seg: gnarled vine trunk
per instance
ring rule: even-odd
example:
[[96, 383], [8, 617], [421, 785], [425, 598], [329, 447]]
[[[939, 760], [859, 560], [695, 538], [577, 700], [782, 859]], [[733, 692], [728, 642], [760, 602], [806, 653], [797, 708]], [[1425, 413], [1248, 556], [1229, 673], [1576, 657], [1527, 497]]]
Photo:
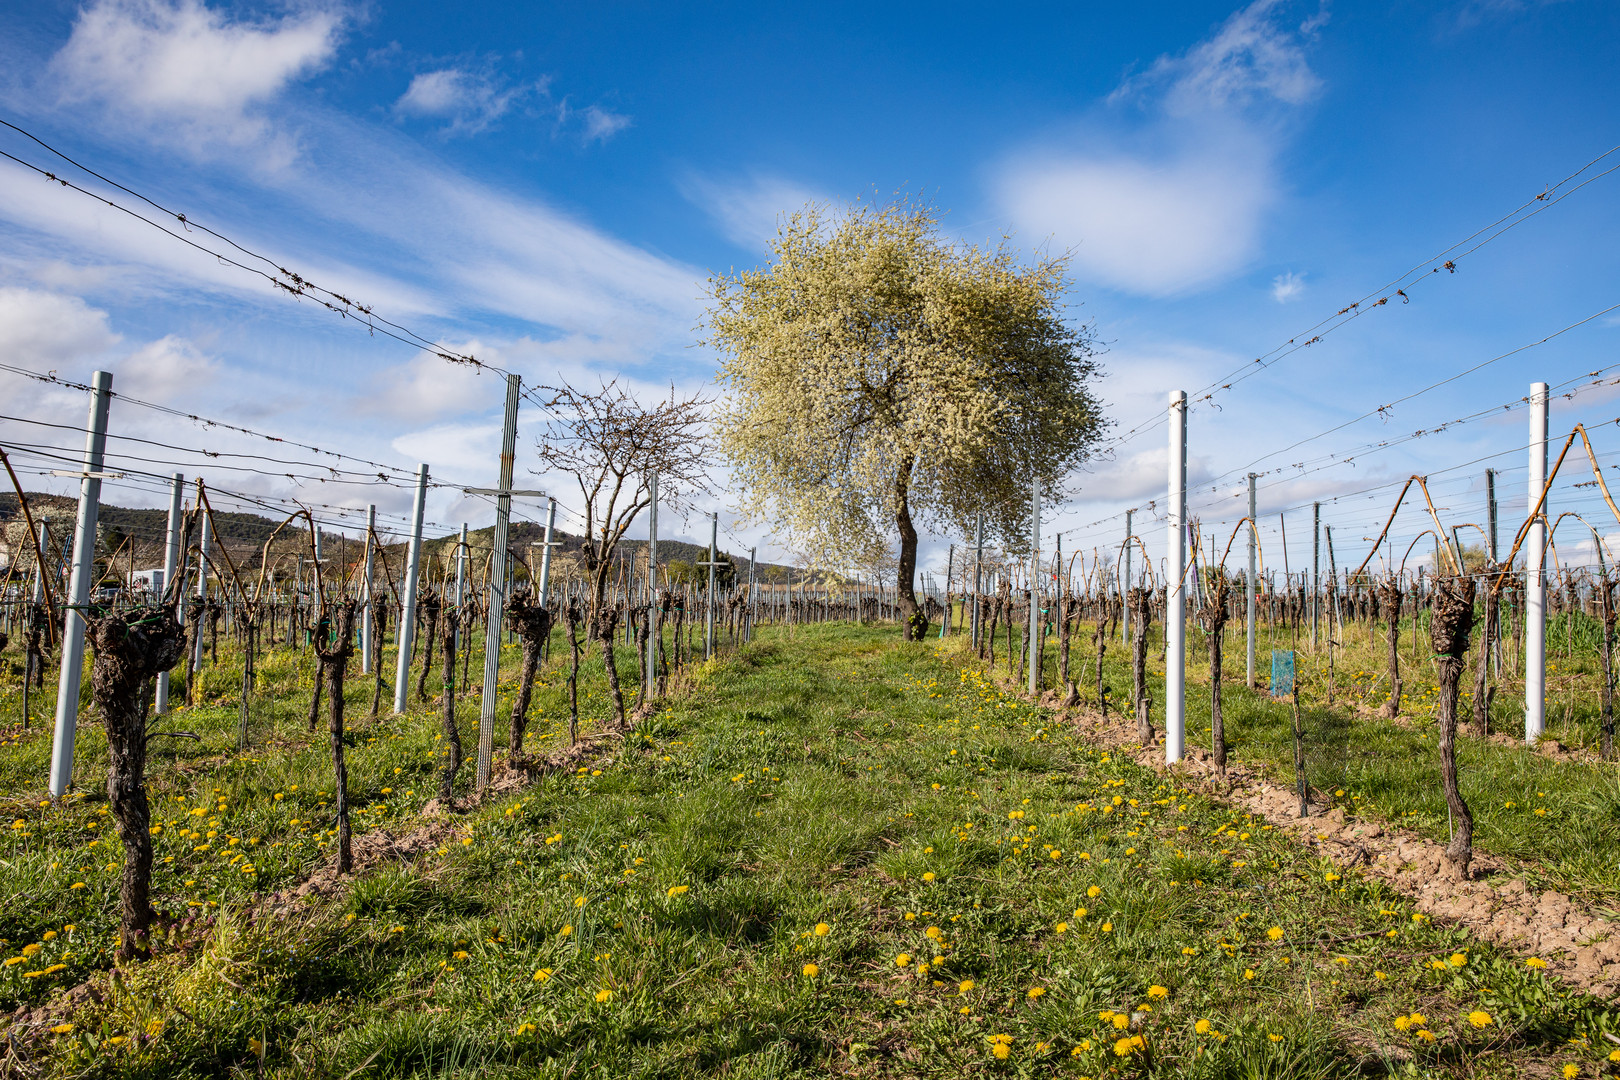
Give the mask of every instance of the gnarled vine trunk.
[[1151, 723], [1151, 697], [1146, 678], [1146, 663], [1148, 635], [1152, 611], [1152, 596], [1148, 590], [1139, 587], [1130, 589], [1128, 600], [1136, 617], [1132, 624], [1134, 632], [1132, 669], [1133, 677], [1133, 705], [1135, 712], [1138, 742], [1144, 746], [1150, 745], [1153, 740], [1153, 729]]
[[150, 897], [152, 850], [149, 807], [144, 780], [147, 746], [145, 687], [151, 678], [174, 667], [186, 653], [186, 635], [170, 604], [155, 611], [137, 610], [90, 617], [86, 636], [94, 652], [91, 677], [92, 698], [104, 719], [109, 751], [107, 786], [111, 814], [125, 853], [120, 886], [120, 940], [116, 957], [121, 961], [149, 957]]
[[1218, 773], [1224, 777], [1226, 769], [1226, 750], [1222, 709], [1222, 655], [1224, 628], [1227, 622], [1231, 590], [1225, 571], [1217, 567], [1211, 573], [1205, 592], [1205, 602], [1202, 612], [1202, 621], [1207, 634], [1210, 667], [1212, 739], [1212, 751]]
[[347, 664], [354, 651], [353, 638], [356, 601], [346, 600], [316, 623], [314, 649], [319, 661], [317, 684], [325, 682], [329, 707], [330, 750], [334, 772], [334, 807], [337, 830], [337, 873], [346, 874], [352, 870], [350, 814], [347, 799], [347, 775], [344, 738], [344, 682]]
[[1390, 696], [1383, 709], [1384, 716], [1392, 718], [1399, 715], [1402, 698], [1398, 648], [1399, 625], [1402, 603], [1402, 593], [1397, 579], [1392, 577], [1378, 587], [1378, 600], [1387, 618], [1388, 626], [1388, 663], [1391, 686]]
[[509, 600], [506, 609], [508, 624], [522, 643], [522, 654], [519, 685], [512, 712], [510, 739], [511, 752], [515, 755], [522, 753], [527, 714], [530, 705], [533, 687], [542, 649], [551, 629], [552, 619], [550, 611], [542, 605], [534, 595], [526, 592], [516, 594]]
[[1456, 758], [1457, 708], [1460, 681], [1474, 617], [1475, 584], [1470, 576], [1444, 576], [1436, 579], [1431, 604], [1430, 636], [1437, 664], [1439, 741], [1442, 785], [1452, 819], [1453, 835], [1443, 854], [1452, 871], [1458, 878], [1467, 879], [1472, 850], [1473, 821], [1470, 811], [1459, 790]]

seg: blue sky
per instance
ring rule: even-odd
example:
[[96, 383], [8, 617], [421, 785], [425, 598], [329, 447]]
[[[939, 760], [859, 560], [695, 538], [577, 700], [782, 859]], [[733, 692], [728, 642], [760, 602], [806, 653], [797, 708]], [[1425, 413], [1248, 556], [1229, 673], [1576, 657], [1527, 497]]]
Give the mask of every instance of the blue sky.
[[[1600, 0], [1002, 6], [215, 4], [169, 0], [13, 5], [0, 15], [0, 112], [74, 156], [443, 342], [541, 380], [618, 376], [645, 388], [709, 384], [715, 360], [693, 344], [707, 274], [761, 263], [778, 214], [815, 199], [884, 198], [900, 190], [934, 199], [952, 236], [1072, 253], [1071, 317], [1091, 324], [1106, 350], [1102, 393], [1121, 433], [1160, 413], [1169, 389], [1195, 389], [1282, 343], [1504, 215], [1620, 143], [1620, 7]], [[1480, 519], [1484, 467], [1502, 467], [1503, 521], [1523, 516], [1525, 413], [1511, 410], [1342, 464], [1315, 460], [1518, 400], [1534, 378], [1557, 384], [1620, 362], [1620, 319], [1613, 314], [1283, 455], [1266, 455], [1620, 302], [1620, 173], [1598, 178], [1408, 292], [1192, 411], [1189, 436], [1194, 512], [1223, 537], [1236, 519], [1241, 469], [1314, 463], [1261, 478], [1268, 531], [1286, 508], [1296, 569], [1314, 499], [1358, 563], [1405, 475], [1428, 472], [1449, 522]], [[6, 163], [0, 167], [0, 350], [16, 365], [80, 379], [100, 365], [136, 396], [390, 463], [429, 462], [446, 481], [492, 483], [501, 389], [495, 381], [362, 331]], [[1053, 521], [1069, 550], [1119, 542], [1121, 509], [1163, 500], [1163, 427], [1109, 449]], [[219, 483], [253, 494], [405, 511], [408, 493], [221, 473]], [[228, 434], [119, 405], [113, 430], [213, 449], [236, 445]], [[82, 396], [5, 376], [9, 415], [81, 423]], [[1554, 406], [1553, 431], [1619, 414], [1613, 389], [1595, 388]], [[434, 521], [487, 523], [488, 506], [439, 489], [429, 510]], [[72, 446], [72, 435], [0, 420], [0, 440]], [[1597, 494], [1564, 485], [1556, 509], [1578, 509], [1606, 531]], [[782, 556], [766, 529], [723, 517], [735, 539]], [[1593, 432], [1607, 463], [1620, 463], [1620, 427]], [[126, 483], [109, 501], [158, 503], [150, 488]], [[8, 133], [0, 148], [43, 163], [39, 149]], [[948, 537], [931, 537], [925, 564], [941, 564]]]

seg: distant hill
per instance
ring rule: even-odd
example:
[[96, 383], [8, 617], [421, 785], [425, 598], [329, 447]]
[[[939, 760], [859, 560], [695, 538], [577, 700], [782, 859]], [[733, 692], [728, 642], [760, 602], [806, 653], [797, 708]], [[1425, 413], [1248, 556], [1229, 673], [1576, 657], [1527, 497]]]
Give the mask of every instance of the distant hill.
[[[136, 566], [159, 565], [168, 522], [166, 510], [127, 508], [105, 503], [98, 508], [99, 543], [103, 556], [112, 551], [131, 551]], [[256, 570], [264, 545], [281, 521], [250, 513], [214, 512], [215, 542], [223, 542], [239, 570]], [[533, 559], [537, 565], [545, 527], [530, 521], [513, 521], [510, 528], [508, 543], [519, 577], [527, 576], [526, 565]], [[77, 498], [32, 492], [26, 494], [34, 518], [49, 517], [58, 532], [77, 515]], [[701, 579], [707, 575], [707, 568], [696, 565], [707, 559], [707, 547], [673, 540], [659, 540], [660, 565], [684, 564]], [[455, 533], [424, 539], [424, 562], [449, 566], [460, 536]], [[272, 567], [307, 552], [307, 532], [287, 529], [276, 542]], [[322, 530], [323, 556], [331, 558], [346, 550], [352, 560], [363, 550], [363, 536], [342, 537]], [[758, 563], [755, 579], [766, 583], [805, 580], [805, 571], [783, 564]], [[469, 532], [476, 577], [480, 577], [494, 537], [493, 526]], [[577, 556], [584, 544], [580, 537], [557, 530], [555, 556]], [[21, 517], [16, 494], [0, 494], [0, 525]], [[646, 540], [626, 540], [620, 546], [620, 559], [644, 560]], [[722, 552], [742, 581], [748, 577], [746, 552]], [[403, 563], [408, 547], [404, 540], [383, 545], [390, 563]], [[810, 579], [818, 584], [835, 575], [814, 571]]]

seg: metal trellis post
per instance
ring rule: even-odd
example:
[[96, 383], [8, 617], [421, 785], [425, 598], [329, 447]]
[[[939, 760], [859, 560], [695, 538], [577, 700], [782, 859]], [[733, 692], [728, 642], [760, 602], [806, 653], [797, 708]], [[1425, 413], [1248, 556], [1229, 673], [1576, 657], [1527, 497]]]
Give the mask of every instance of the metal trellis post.
[[78, 474], [81, 484], [74, 538], [72, 571], [65, 611], [60, 673], [48, 791], [53, 798], [62, 798], [71, 783], [86, 630], [85, 610], [89, 603], [94, 561], [101, 482], [108, 475], [103, 469], [112, 380], [111, 372], [97, 371], [93, 374], [83, 471]]

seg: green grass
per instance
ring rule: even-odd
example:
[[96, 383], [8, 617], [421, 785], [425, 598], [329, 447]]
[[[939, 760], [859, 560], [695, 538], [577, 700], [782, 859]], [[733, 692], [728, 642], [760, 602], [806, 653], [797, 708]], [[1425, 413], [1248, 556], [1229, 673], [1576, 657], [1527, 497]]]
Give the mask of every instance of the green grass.
[[[1402, 630], [1402, 677], [1408, 703], [1399, 722], [1372, 713], [1388, 696], [1384, 653], [1372, 654], [1365, 624], [1349, 627], [1344, 636], [1358, 645], [1336, 661], [1334, 705], [1327, 705], [1327, 653], [1308, 650], [1308, 629], [1302, 633], [1298, 662], [1307, 772], [1311, 786], [1333, 795], [1352, 812], [1388, 820], [1441, 843], [1449, 839], [1447, 808], [1440, 785], [1432, 664], [1426, 650], [1418, 663], [1411, 662], [1411, 625]], [[1458, 741], [1459, 783], [1475, 819], [1477, 848], [1510, 860], [1533, 888], [1572, 892], [1620, 917], [1620, 764], [1556, 760], [1515, 742], [1480, 741], [1470, 734], [1472, 702], [1466, 692], [1459, 706], [1465, 728]], [[1243, 626], [1230, 627], [1224, 650], [1223, 715], [1229, 754], [1291, 785], [1294, 767], [1291, 705], [1245, 687]], [[1573, 656], [1549, 655], [1549, 733], [1589, 747], [1596, 734], [1595, 682], [1571, 674], [1577, 667], [1591, 676], [1595, 660], [1576, 637]], [[1187, 743], [1208, 748], [1211, 741], [1207, 643], [1203, 631], [1188, 625]], [[1105, 680], [1114, 709], [1129, 712], [1131, 678], [1128, 650], [1113, 640], [1105, 655]], [[1074, 632], [1071, 670], [1084, 673], [1082, 701], [1095, 703], [1095, 653], [1091, 646], [1091, 623]], [[1155, 730], [1164, 731], [1162, 627], [1152, 626], [1148, 662]], [[1522, 685], [1503, 683], [1493, 710], [1493, 732], [1522, 732], [1522, 713], [1507, 719], [1522, 698]], [[1262, 628], [1257, 647], [1261, 685], [1269, 684], [1271, 648], [1292, 648], [1289, 632]], [[1045, 658], [1048, 685], [1056, 678], [1056, 644]], [[1568, 732], [1552, 720], [1568, 713], [1579, 719]], [[1565, 639], [1549, 633], [1549, 649]]]
[[[1545, 1075], [1567, 1061], [1594, 1075], [1604, 1031], [1620, 1032], [1620, 1013], [1558, 989], [1522, 963], [1419, 917], [1379, 883], [1336, 874], [1265, 824], [1080, 742], [1042, 711], [995, 691], [976, 672], [947, 666], [934, 646], [899, 644], [894, 630], [830, 626], [766, 629], [753, 646], [699, 669], [687, 690], [581, 773], [553, 777], [459, 819], [465, 842], [359, 879], [343, 897], [282, 920], [247, 917], [246, 896], [219, 886], [212, 922], [104, 987], [103, 1004], [82, 1006], [45, 1061], [51, 1075], [347, 1077], [554, 1076], [1090, 1076], [1288, 1077]], [[397, 766], [420, 794], [432, 735], [426, 715], [388, 721], [356, 783], [367, 805]], [[165, 768], [162, 781], [210, 795], [218, 770], [240, 767], [253, 793], [288, 786], [227, 756], [202, 768]], [[307, 740], [295, 700], [275, 727], [286, 763]], [[1112, 1022], [1143, 1007], [1138, 1048]], [[393, 800], [387, 827], [408, 830], [411, 804]], [[62, 916], [33, 910], [29, 941]], [[44, 849], [52, 827], [39, 820], [25, 844]], [[255, 803], [254, 814], [304, 815]], [[1417, 1010], [1422, 1024], [1394, 1025]]]

